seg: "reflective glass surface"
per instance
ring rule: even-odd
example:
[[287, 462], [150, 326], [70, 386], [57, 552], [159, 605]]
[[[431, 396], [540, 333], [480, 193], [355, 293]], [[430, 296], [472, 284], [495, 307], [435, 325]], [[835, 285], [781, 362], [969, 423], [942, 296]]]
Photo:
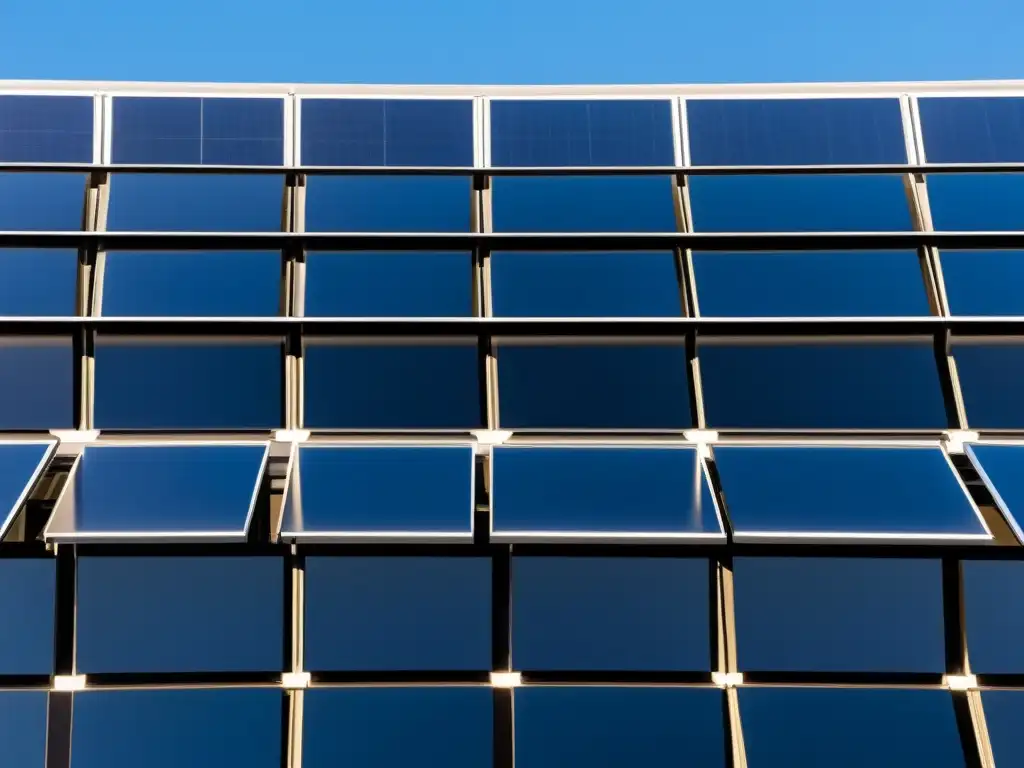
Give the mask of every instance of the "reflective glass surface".
[[675, 165], [671, 105], [668, 100], [546, 100], [527, 101], [494, 99], [490, 102], [491, 160], [493, 166], [614, 166]]
[[699, 308], [701, 316], [754, 317], [824, 316], [831, 317], [880, 316], [926, 316], [931, 314], [918, 255], [913, 251], [864, 251], [860, 252], [696, 252], [692, 255]]
[[0, 316], [70, 316], [76, 313], [76, 299], [78, 256], [75, 250], [37, 249], [1, 249], [0, 254]]
[[832, 538], [988, 538], [987, 532], [941, 448], [827, 447], [743, 447], [715, 446], [714, 454], [729, 514], [738, 539], [770, 537], [793, 538], [818, 536]]
[[864, 766], [895, 767], [911, 764], [927, 765], [933, 768], [964, 768], [965, 764], [950, 694], [936, 690], [792, 688], [743, 688], [738, 692], [748, 764], [753, 768], [780, 766], [792, 768], [818, 768], [826, 764], [837, 768], [860, 768]]
[[305, 427], [387, 429], [463, 429], [480, 425], [481, 418], [476, 343], [454, 341], [445, 345], [423, 345], [381, 346], [308, 343], [304, 351], [305, 396], [304, 405], [304, 423]]
[[190, 98], [168, 97], [116, 97], [113, 101], [112, 162], [131, 164], [278, 165], [283, 163], [284, 100], [280, 98]]
[[474, 157], [473, 134], [473, 106], [471, 100], [405, 99], [307, 99], [301, 101], [301, 139], [302, 163], [307, 165], [368, 166], [472, 166]]
[[67, 173], [0, 173], [0, 230], [23, 231], [78, 231], [82, 229], [82, 221], [86, 183], [86, 178], [83, 174]]
[[282, 630], [283, 568], [280, 559], [269, 557], [81, 557], [77, 561], [76, 656], [79, 673], [108, 672], [144, 673], [274, 671], [282, 668]]
[[489, 670], [491, 666], [491, 559], [472, 557], [312, 557], [305, 561], [305, 667], [310, 670], [345, 670], [368, 671]]
[[307, 179], [305, 229], [310, 232], [470, 232], [471, 190], [469, 177], [455, 176], [390, 176], [312, 176]]
[[5, 764], [27, 768], [44, 768], [46, 752], [47, 710], [47, 693], [43, 691], [0, 691], [0, 741], [3, 745]]
[[105, 254], [102, 301], [102, 311], [105, 316], [154, 317], [173, 316], [196, 317], [233, 316], [241, 317], [274, 316], [280, 312], [281, 255], [276, 252], [200, 252], [131, 252], [113, 251]]
[[640, 687], [588, 687], [525, 687], [514, 690], [515, 732], [515, 754], [517, 763], [534, 768], [562, 768], [566, 766], [598, 765], [604, 768], [672, 768], [683, 765], [704, 766], [725, 766], [721, 692], [712, 689]]
[[695, 449], [526, 447], [494, 446], [492, 455], [490, 496], [494, 531], [501, 540], [564, 539], [597, 537], [618, 538], [666, 538], [723, 535], [713, 498]]
[[312, 690], [306, 694], [303, 716], [303, 768], [394, 768], [411, 765], [452, 768], [486, 768], [492, 765], [492, 692], [486, 687], [406, 688], [353, 688]]
[[1024, 719], [1024, 691], [986, 691], [982, 693], [982, 699], [986, 723], [995, 758], [1000, 766], [1024, 764], [1024, 742], [1021, 738], [1020, 729], [1021, 723]]
[[1024, 484], [1020, 472], [1024, 456], [1024, 445], [968, 445], [965, 451], [977, 468], [985, 483], [1010, 525], [1016, 529], [1020, 536], [1020, 527], [1016, 519], [1024, 517]]
[[282, 346], [272, 341], [248, 343], [225, 341], [207, 345], [187, 341], [141, 346], [141, 342], [134, 343], [101, 337], [96, 345], [95, 388], [95, 421], [98, 428], [117, 429], [259, 429], [280, 427], [282, 420]]
[[931, 342], [837, 344], [817, 341], [790, 345], [711, 344], [698, 342], [706, 418], [709, 428], [810, 429], [932, 429], [946, 427], [947, 420]]
[[688, 394], [688, 363], [683, 345], [645, 346], [606, 345], [578, 346], [523, 346], [505, 344], [498, 349], [501, 427], [509, 429], [675, 429], [690, 426], [692, 422]]
[[444, 317], [471, 316], [473, 312], [473, 270], [470, 252], [373, 252], [327, 253], [311, 252], [306, 255], [305, 316], [398, 317]]
[[282, 535], [300, 540], [373, 536], [392, 537], [405, 533], [433, 538], [467, 538], [472, 537], [474, 453], [472, 445], [420, 447], [300, 447], [285, 505]]
[[91, 163], [93, 159], [93, 139], [94, 99], [90, 96], [0, 95], [0, 161], [16, 163]]
[[893, 98], [837, 98], [833, 99], [793, 99], [721, 100], [687, 99], [686, 105], [691, 161], [693, 165], [813, 165], [836, 164], [893, 164], [906, 162], [906, 148], [899, 100]]
[[866, 231], [910, 231], [912, 227], [910, 212], [901, 177], [880, 175], [738, 175], [734, 176], [694, 176], [689, 179], [691, 207], [695, 232], [835, 232]]
[[1024, 296], [1019, 287], [1024, 281], [1024, 251], [954, 251], [942, 250], [941, 255], [941, 265], [949, 307], [952, 315], [979, 316], [1024, 316]]
[[284, 185], [281, 176], [262, 175], [115, 174], [111, 178], [108, 229], [115, 231], [277, 232], [281, 230], [281, 212]]
[[493, 313], [497, 316], [530, 317], [645, 317], [678, 316], [682, 314], [681, 292], [675, 256], [671, 251], [661, 252], [567, 252], [563, 253], [497, 252], [490, 255]]
[[[1024, 673], [1024, 615], [1018, 607], [1024, 599], [1024, 562], [1000, 561], [965, 561], [963, 565], [964, 595], [967, 639], [972, 673]], [[1019, 477], [1019, 465], [1015, 468]]]
[[26, 338], [0, 337], [0, 413], [0, 429], [15, 430], [42, 430], [58, 428], [71, 428], [73, 424], [74, 368], [77, 362], [72, 353], [71, 338]]
[[594, 671], [707, 670], [709, 666], [709, 609], [708, 562], [701, 559], [569, 557], [513, 557], [512, 568], [511, 647], [514, 670], [589, 670]]
[[0, 443], [0, 537], [1, 539], [20, 506], [31, 490], [31, 485], [35, 480], [38, 472], [42, 470], [44, 460], [51, 451], [53, 443], [36, 442], [34, 443]]
[[[0, 674], [28, 674], [49, 675], [53, 670], [54, 599], [56, 578], [55, 561], [51, 558], [0, 559], [0, 614], [9, 618], [0, 624]], [[3, 716], [0, 716], [0, 731], [3, 731]], [[0, 738], [6, 751], [8, 742]]]
[[968, 423], [972, 429], [1019, 429], [1024, 427], [1024, 401], [1020, 398], [1021, 387], [1024, 382], [1024, 343], [1008, 343], [1004, 340], [987, 340], [979, 338], [971, 341], [954, 341], [952, 350]]
[[244, 538], [266, 451], [265, 444], [245, 445], [174, 445], [94, 446], [85, 448], [65, 491], [62, 503], [70, 505], [66, 512], [56, 511], [46, 532], [49, 539], [66, 540], [93, 537], [97, 539], [163, 537], [173, 540], [184, 538], [211, 538], [221, 540], [239, 540]]
[[740, 670], [842, 672], [939, 673], [945, 670], [941, 563], [937, 560], [923, 560], [781, 557], [741, 557], [734, 560], [734, 578], [737, 646]]
[[1024, 98], [922, 98], [917, 100], [927, 162], [935, 163], [1024, 162]]
[[497, 177], [492, 181], [494, 230], [500, 232], [675, 232], [677, 227], [673, 197], [673, 179], [662, 176], [570, 176], [547, 177]]
[[935, 174], [927, 176], [927, 186], [931, 216], [934, 228], [939, 231], [975, 231], [1024, 230], [1024, 174], [991, 173], [987, 174]]
[[189, 690], [133, 690], [89, 691], [75, 695], [70, 768], [182, 768], [222, 768], [231, 764], [251, 768], [279, 768], [281, 760], [280, 720], [282, 691], [270, 689], [193, 689]]

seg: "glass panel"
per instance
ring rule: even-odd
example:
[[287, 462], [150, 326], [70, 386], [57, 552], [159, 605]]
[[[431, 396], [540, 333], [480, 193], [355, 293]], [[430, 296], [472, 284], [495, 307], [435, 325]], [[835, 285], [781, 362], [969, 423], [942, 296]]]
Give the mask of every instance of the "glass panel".
[[23, 336], [18, 338], [0, 337], [0, 400], [4, 405], [0, 410], [0, 430], [41, 430], [73, 427], [74, 369], [76, 361], [72, 351], [71, 338], [36, 338]]
[[945, 251], [941, 252], [942, 273], [950, 309], [953, 315], [976, 316], [1005, 316], [1024, 315], [1024, 296], [1019, 287], [1024, 281], [1024, 251]]
[[305, 665], [309, 670], [404, 671], [453, 670], [489, 670], [491, 666], [491, 565], [489, 557], [308, 557], [306, 561]]
[[734, 176], [694, 176], [689, 179], [691, 207], [695, 232], [836, 232], [859, 231], [910, 231], [913, 227], [901, 176], [848, 175], [738, 175]]
[[165, 97], [118, 97], [113, 100], [112, 152], [114, 163], [140, 164], [276, 165], [283, 164], [284, 99], [278, 98], [187, 98]]
[[380, 252], [324, 253], [311, 252], [306, 255], [305, 316], [400, 317], [442, 317], [471, 316], [473, 312], [473, 269], [470, 252]]
[[473, 106], [470, 100], [400, 99], [306, 99], [301, 100], [302, 162], [306, 165], [367, 166], [472, 166], [474, 153], [473, 130]]
[[931, 218], [936, 231], [975, 231], [1024, 230], [1024, 174], [996, 174], [940, 174], [927, 176], [927, 183]]
[[933, 350], [930, 342], [837, 344], [825, 341], [794, 344], [711, 344], [698, 342], [706, 418], [710, 428], [795, 429], [932, 429], [945, 427], [948, 423]]
[[28, 768], [44, 768], [46, 752], [47, 710], [48, 694], [44, 691], [0, 691], [0, 741], [3, 745], [4, 760], [7, 765]]
[[278, 557], [78, 557], [76, 636], [77, 670], [82, 673], [104, 672], [153, 673], [184, 672], [267, 672], [282, 669], [282, 637], [283, 565]]
[[866, 251], [862, 252], [800, 252], [780, 253], [758, 252], [697, 252], [692, 255], [699, 308], [701, 316], [750, 317], [824, 316], [833, 317], [876, 316], [926, 316], [931, 314], [918, 255], [913, 251]]
[[56, 540], [142, 538], [243, 540], [247, 529], [267, 450], [267, 444], [229, 445], [163, 445], [95, 446], [85, 448], [68, 481], [73, 487], [67, 489], [46, 531], [46, 538]]
[[[53, 672], [54, 630], [55, 561], [49, 558], [31, 559], [0, 559], [0, 614], [7, 618], [0, 626], [0, 674], [32, 674], [47, 675]], [[0, 716], [0, 730], [4, 719]]]
[[679, 766], [725, 766], [722, 693], [711, 689], [639, 687], [588, 687], [525, 687], [514, 690], [515, 726], [515, 756], [518, 764], [535, 768], [559, 768], [588, 765], [610, 768], [675, 768]]
[[75, 695], [70, 768], [181, 768], [221, 768], [232, 764], [252, 768], [279, 768], [281, 761], [281, 732], [282, 691], [270, 689], [195, 689], [191, 690], [131, 690], [91, 691]]
[[310, 232], [470, 232], [471, 188], [469, 177], [449, 176], [311, 176], [307, 181], [305, 228]]
[[737, 646], [741, 670], [780, 671], [919, 673], [945, 671], [941, 564], [938, 560], [750, 557], [734, 560]]
[[281, 176], [227, 175], [114, 174], [111, 178], [108, 229], [115, 231], [275, 232], [281, 230], [283, 180]]
[[[1024, 599], [1024, 562], [963, 561], [963, 567], [966, 628], [970, 655], [971, 671], [977, 673], [1024, 673], [1024, 614], [1017, 608]], [[1014, 469], [1019, 473], [1019, 462]]]
[[964, 768], [965, 764], [950, 694], [936, 690], [794, 688], [741, 688], [739, 698], [747, 757], [751, 767], [784, 765], [790, 768], [816, 768], [827, 765], [837, 768], [861, 768], [868, 765], [889, 768], [913, 764], [927, 765], [931, 768]]
[[491, 502], [493, 531], [501, 540], [564, 539], [597, 537], [668, 539], [724, 536], [704, 470], [695, 450], [675, 448], [586, 448], [494, 446], [492, 457]]
[[442, 688], [352, 688], [311, 690], [307, 692], [304, 710], [302, 758], [304, 768], [397, 768], [401, 766], [443, 766], [447, 768], [487, 768], [493, 761], [493, 711], [491, 690], [483, 687], [446, 687]]
[[81, 231], [82, 225], [86, 179], [85, 174], [61, 173], [0, 173], [0, 230], [23, 231]]
[[143, 346], [121, 340], [100, 337], [96, 346], [95, 387], [95, 419], [97, 427], [112, 429], [257, 429], [280, 427], [282, 419], [282, 349], [280, 343], [269, 342], [249, 343], [227, 341], [207, 345], [189, 341]]
[[472, 537], [474, 496], [473, 488], [475, 459], [473, 446], [454, 446], [374, 447], [301, 446], [285, 504], [282, 537], [295, 537], [299, 541], [328, 538], [371, 537], [392, 538], [467, 539]]
[[273, 316], [279, 314], [281, 286], [281, 255], [275, 252], [113, 252], [106, 253], [103, 277], [102, 309], [105, 316], [154, 317], [172, 316], [191, 317], [233, 316], [238, 317]]
[[1, 249], [0, 254], [0, 316], [71, 316], [76, 315], [78, 254], [73, 250], [27, 249]]
[[499, 362], [500, 420], [503, 428], [562, 429], [676, 429], [692, 426], [688, 390], [688, 362], [683, 345], [643, 346], [606, 345], [594, 346], [522, 346], [505, 344], [498, 351]]
[[4, 535], [48, 460], [54, 446], [55, 442], [35, 442], [33, 443], [0, 443], [0, 540]]
[[380, 346], [307, 343], [304, 352], [304, 423], [306, 427], [327, 428], [406, 429], [463, 429], [479, 426], [481, 420], [477, 344], [455, 340], [446, 345], [402, 345]]
[[928, 163], [1024, 162], [1024, 98], [991, 98], [924, 98], [917, 100]]
[[1013, 343], [1000, 339], [990, 340], [975, 339], [954, 341], [952, 350], [968, 423], [972, 429], [1019, 429], [1024, 427], [1024, 402], [1020, 398], [1021, 387], [1024, 382], [1024, 343]]
[[1008, 522], [1014, 529], [1019, 537], [1024, 538], [1016, 519], [1024, 510], [1024, 487], [1021, 487], [1020, 472], [1021, 463], [1024, 458], [1024, 445], [971, 445], [966, 447], [966, 451]]
[[893, 98], [885, 99], [838, 98], [828, 99], [686, 100], [686, 110], [692, 165], [814, 165], [837, 164], [894, 164], [907, 162], [906, 149], [899, 101]]
[[702, 559], [567, 557], [514, 557], [512, 567], [512, 668], [524, 670], [659, 671], [709, 669], [709, 563]]
[[715, 446], [715, 460], [737, 540], [768, 537], [793, 538], [819, 537], [824, 538], [948, 539], [989, 538], [987, 530], [941, 448], [821, 447], [741, 447]]
[[981, 693], [986, 723], [995, 758], [1000, 766], [1020, 765], [1024, 760], [1024, 742], [1021, 738], [1020, 725], [1024, 718], [1024, 691], [997, 691], [992, 690]]
[[549, 100], [527, 101], [494, 99], [490, 105], [492, 166], [616, 166], [675, 165], [671, 105], [668, 100]]
[[629, 252], [625, 253], [575, 252], [558, 253], [498, 252], [492, 254], [490, 261], [494, 315], [518, 317], [645, 317], [678, 316], [682, 314], [681, 292], [675, 254], [667, 252]]
[[28, 95], [0, 95], [0, 161], [18, 163], [91, 163], [93, 159], [93, 135], [94, 101], [92, 96], [79, 97]]
[[500, 177], [493, 180], [493, 203], [494, 231], [503, 232], [676, 232], [676, 219], [673, 198], [673, 179], [661, 176], [585, 176], [525, 177]]

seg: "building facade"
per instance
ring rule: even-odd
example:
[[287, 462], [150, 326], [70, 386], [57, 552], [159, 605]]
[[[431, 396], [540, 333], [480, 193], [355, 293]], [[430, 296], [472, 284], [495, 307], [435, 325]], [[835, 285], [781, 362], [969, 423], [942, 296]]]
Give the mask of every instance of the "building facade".
[[1024, 714], [1024, 424], [1024, 82], [609, 87], [293, 86], [0, 81], [0, 582], [0, 736], [4, 765], [58, 768], [153, 766], [551, 768], [566, 766], [1011, 766], [1024, 764], [1017, 733]]

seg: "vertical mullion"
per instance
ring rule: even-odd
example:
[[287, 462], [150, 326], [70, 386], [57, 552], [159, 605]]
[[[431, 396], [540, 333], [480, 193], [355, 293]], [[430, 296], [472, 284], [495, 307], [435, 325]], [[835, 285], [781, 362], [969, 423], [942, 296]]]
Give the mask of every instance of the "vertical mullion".
[[[76, 552], [73, 546], [57, 545], [55, 556], [54, 634], [53, 643], [53, 676], [75, 674], [76, 567]], [[73, 692], [58, 692], [51, 690], [47, 702], [47, 719], [45, 768], [70, 768], [71, 758]]]
[[[292, 672], [304, 672], [305, 556], [296, 544], [292, 544], [288, 553], [284, 558], [285, 577], [288, 583], [283, 609], [285, 621], [284, 668]], [[302, 768], [302, 753], [304, 698], [304, 690], [291, 690], [284, 693], [282, 705], [282, 751], [281, 762], [282, 768]], [[297, 455], [292, 459], [297, 462]]]
[[[489, 336], [481, 334], [478, 341], [481, 370], [482, 402], [486, 429], [498, 429], [500, 422], [500, 415], [498, 393], [498, 370], [497, 349]], [[474, 176], [474, 204], [475, 216], [474, 231], [480, 233], [493, 233], [493, 178], [483, 173]], [[478, 167], [488, 167], [490, 162], [490, 101], [483, 97], [474, 101], [475, 143], [474, 160]], [[491, 253], [489, 248], [482, 246], [475, 250], [474, 255], [479, 288], [478, 317], [493, 317]]]
[[[738, 662], [735, 612], [734, 573], [732, 555], [726, 554], [711, 562], [714, 578], [713, 587], [716, 599], [715, 611], [716, 625], [713, 629], [716, 670], [721, 673], [735, 673], [739, 671]], [[734, 686], [728, 685], [723, 692], [723, 723], [727, 745], [727, 765], [731, 768], [746, 768], [745, 748], [740, 713], [738, 691]]]

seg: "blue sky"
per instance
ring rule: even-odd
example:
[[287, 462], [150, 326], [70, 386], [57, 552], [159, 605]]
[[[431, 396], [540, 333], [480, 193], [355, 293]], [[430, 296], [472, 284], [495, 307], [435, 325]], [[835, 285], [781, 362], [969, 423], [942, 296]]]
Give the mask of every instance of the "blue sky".
[[25, 78], [307, 82], [540, 83], [713, 82], [1024, 78], [1019, 32], [1024, 26], [1024, 5], [1017, 0], [865, 0], [855, 3], [824, 0], [732, 0], [691, 3], [663, 0], [595, 1], [553, 0], [376, 0], [351, 4], [342, 0], [179, 0], [169, 3], [128, 0], [8, 0], [0, 5], [0, 26], [9, 32], [0, 48], [0, 78]]

